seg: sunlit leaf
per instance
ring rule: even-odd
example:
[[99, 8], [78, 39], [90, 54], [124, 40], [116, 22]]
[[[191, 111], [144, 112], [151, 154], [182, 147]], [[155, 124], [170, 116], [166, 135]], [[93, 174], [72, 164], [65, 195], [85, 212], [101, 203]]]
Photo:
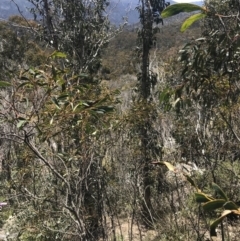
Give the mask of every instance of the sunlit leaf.
[[222, 213], [221, 217], [220, 217], [216, 220], [210, 225], [210, 233], [211, 237], [213, 236], [217, 236], [216, 230], [217, 226], [221, 223], [224, 218], [231, 213], [233, 212], [230, 210], [226, 210]]
[[171, 171], [175, 171], [175, 167], [170, 163], [165, 161], [161, 161], [157, 162], [152, 162], [153, 164], [157, 164], [164, 165]]
[[240, 216], [240, 208], [236, 209], [238, 210], [231, 210], [232, 212], [233, 213]]
[[60, 109], [60, 106], [57, 99], [54, 97], [53, 96], [52, 100], [54, 104], [55, 104], [58, 109]]
[[23, 119], [25, 120], [20, 120], [17, 125], [17, 128], [20, 128], [24, 126], [25, 124], [26, 122], [27, 124], [27, 120]]
[[197, 5], [188, 3], [178, 3], [180, 4], [175, 4], [171, 5], [164, 10], [161, 14], [161, 17], [164, 18], [170, 17], [180, 13], [183, 12], [188, 12], [199, 11], [204, 11], [204, 8], [201, 7]]
[[33, 75], [37, 74], [36, 73], [33, 69], [29, 69], [29, 73]]
[[99, 111], [103, 111], [104, 113], [108, 112], [112, 112], [114, 109], [114, 107], [112, 106], [100, 106], [96, 109], [94, 110]]
[[104, 114], [105, 112], [102, 110], [95, 110], [96, 113], [100, 114]]
[[59, 51], [55, 51], [49, 56], [53, 58], [59, 57], [57, 58], [65, 58], [68, 56], [64, 53]]
[[53, 116], [50, 121], [50, 125], [52, 125], [54, 120]]
[[[85, 102], [81, 103], [81, 104], [87, 107], [91, 107], [89, 106], [91, 105]], [[90, 103], [90, 102], [89, 101], [89, 103]]]
[[188, 28], [195, 22], [205, 17], [207, 15], [203, 13], [198, 13], [196, 14], [195, 14], [185, 20], [182, 25], [180, 31], [183, 32]]

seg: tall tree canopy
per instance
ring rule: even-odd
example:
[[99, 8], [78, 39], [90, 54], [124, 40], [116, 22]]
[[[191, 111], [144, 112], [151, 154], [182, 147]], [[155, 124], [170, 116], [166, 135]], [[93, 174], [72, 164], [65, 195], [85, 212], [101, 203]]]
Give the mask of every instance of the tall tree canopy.
[[41, 36], [57, 50], [65, 52], [71, 56], [69, 60], [76, 71], [85, 71], [87, 70], [92, 73], [97, 71], [100, 65], [100, 61], [98, 57], [100, 56], [102, 48], [108, 41], [110, 32], [109, 29], [109, 22], [105, 10], [109, 3], [107, 0], [75, 0], [71, 1], [57, 0], [29, 0], [34, 6], [31, 10], [34, 15], [36, 20], [40, 21], [42, 27]]

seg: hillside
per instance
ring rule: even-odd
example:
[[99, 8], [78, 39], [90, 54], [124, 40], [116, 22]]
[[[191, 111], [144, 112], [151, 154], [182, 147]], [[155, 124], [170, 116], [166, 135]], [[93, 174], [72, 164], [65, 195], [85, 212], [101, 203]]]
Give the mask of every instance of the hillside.
[[[144, 7], [139, 17], [142, 21], [118, 27], [105, 19], [108, 10], [118, 24], [123, 12], [130, 10], [129, 2], [125, 0], [116, 6], [112, 5], [108, 8], [105, 0], [46, 0], [41, 12], [45, 18], [42, 22], [26, 19], [20, 16], [11, 16], [0, 22], [0, 211], [0, 240], [43, 241], [199, 241], [220, 240], [239, 241], [240, 221], [240, 153], [239, 149], [240, 139], [240, 34], [239, 1], [212, 1], [212, 7], [195, 16], [197, 21], [184, 33], [180, 33], [180, 25], [190, 14], [181, 13], [164, 20], [163, 24], [151, 23], [158, 1], [149, 0], [143, 1]], [[188, 10], [190, 6], [185, 4], [166, 8], [172, 13]], [[1, 8], [8, 12], [12, 9], [2, 3]], [[52, 5], [47, 7], [46, 1]]]
[[[103, 65], [102, 70], [103, 78], [108, 79], [112, 79], [120, 76], [126, 74], [136, 74], [139, 70], [138, 63], [137, 65], [136, 51], [137, 33], [139, 25], [133, 25], [123, 29], [114, 39], [112, 39], [109, 45], [105, 51], [103, 57]], [[167, 61], [172, 58], [178, 58], [177, 54], [180, 48], [193, 39], [199, 37], [201, 33], [201, 29], [199, 23], [194, 24], [189, 30], [184, 33], [180, 32], [181, 21], [183, 21], [189, 14], [179, 14], [181, 15], [165, 20], [163, 26], [158, 26], [160, 27], [159, 32], [157, 35], [157, 41], [154, 50], [157, 56], [158, 60]]]

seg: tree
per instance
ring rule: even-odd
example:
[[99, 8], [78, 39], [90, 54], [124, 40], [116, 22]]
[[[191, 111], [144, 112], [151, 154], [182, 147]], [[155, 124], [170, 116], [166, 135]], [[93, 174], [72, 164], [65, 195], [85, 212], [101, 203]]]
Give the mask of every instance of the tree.
[[[239, 112], [239, 43], [238, 39], [239, 31], [239, 21], [238, 17], [239, 11], [239, 1], [228, 1], [206, 1], [199, 14], [203, 17], [201, 22], [202, 28], [202, 35], [199, 39], [194, 39], [181, 49], [179, 59], [182, 66], [181, 73], [181, 77], [176, 80], [169, 83], [172, 93], [171, 97], [167, 96], [170, 92], [162, 93], [161, 100], [165, 97], [172, 100], [177, 114], [177, 121], [172, 132], [174, 137], [181, 148], [182, 159], [186, 161], [193, 161], [199, 166], [204, 166], [208, 171], [205, 179], [199, 185], [203, 188], [209, 187], [212, 181], [216, 183], [228, 191], [229, 200], [237, 201], [239, 197], [239, 193], [234, 186], [234, 183], [238, 182], [239, 138]], [[164, 11], [163, 16], [172, 15], [180, 11], [190, 10], [193, 6], [186, 4], [176, 4], [176, 7], [171, 6]], [[225, 216], [232, 212], [227, 210], [222, 217], [211, 223], [211, 236], [216, 236], [215, 229]], [[197, 20], [196, 15], [194, 15], [185, 21], [186, 25], [181, 27], [184, 31], [187, 25], [190, 25], [192, 20]], [[222, 234], [222, 239], [224, 241], [223, 224], [221, 224]]]
[[[11, 97], [5, 93], [1, 95], [2, 104], [6, 111], [1, 112], [1, 121], [5, 122], [1, 132], [1, 139], [10, 144], [14, 144], [16, 148], [12, 148], [9, 158], [11, 169], [10, 176], [7, 181], [11, 192], [10, 198], [16, 209], [16, 214], [20, 219], [18, 233], [22, 238], [31, 237], [35, 239], [40, 236], [42, 240], [96, 240], [101, 237], [107, 238], [105, 218], [106, 198], [102, 197], [106, 194], [104, 170], [102, 169], [101, 158], [105, 150], [101, 139], [102, 123], [108, 127], [109, 117], [102, 118], [103, 113], [111, 112], [113, 108], [107, 103], [112, 103], [111, 95], [102, 91], [95, 85], [80, 84], [82, 79], [88, 78], [88, 76], [78, 76], [67, 78], [68, 72], [54, 65], [47, 69], [31, 69], [22, 73], [19, 77], [12, 82], [11, 91]], [[50, 58], [64, 55], [57, 53]], [[14, 163], [14, 156], [18, 156], [18, 161]], [[25, 227], [23, 232], [21, 227]]]
[[139, 47], [139, 56], [141, 63], [141, 71], [138, 76], [139, 86], [139, 93], [138, 108], [140, 108], [141, 115], [140, 120], [137, 127], [140, 133], [139, 137], [141, 141], [141, 151], [142, 173], [143, 183], [142, 187], [143, 189], [142, 193], [143, 193], [142, 201], [143, 217], [144, 221], [148, 226], [152, 226], [154, 222], [153, 211], [151, 200], [151, 191], [152, 181], [150, 171], [150, 165], [153, 158], [159, 158], [161, 155], [161, 150], [159, 150], [154, 133], [153, 123], [156, 118], [156, 113], [154, 110], [154, 105], [152, 95], [152, 91], [157, 82], [157, 78], [156, 74], [152, 72], [149, 68], [149, 63], [150, 49], [154, 46], [155, 38], [156, 33], [158, 28], [154, 28], [153, 25], [155, 21], [154, 17], [156, 14], [156, 12], [160, 15], [163, 10], [166, 6], [165, 0], [157, 0], [149, 1], [141, 0], [138, 9], [140, 17], [140, 20], [142, 27], [139, 31], [138, 35]]
[[[16, 72], [10, 82], [1, 82], [0, 87], [8, 87], [1, 93], [2, 106], [0, 119], [3, 124], [1, 131], [2, 146], [7, 146], [4, 156], [3, 164], [7, 174], [6, 183], [8, 190], [6, 194], [16, 211], [15, 230], [21, 238], [38, 240], [96, 240], [101, 238], [106, 241], [108, 235], [105, 215], [107, 206], [112, 204], [107, 201], [106, 180], [107, 176], [101, 163], [106, 149], [104, 136], [109, 124], [110, 117], [103, 115], [113, 110], [113, 95], [97, 83], [96, 73], [100, 65], [100, 54], [110, 35], [109, 25], [103, 12], [108, 1], [83, 1], [65, 2], [43, 0], [45, 1], [31, 1], [36, 8], [31, 10], [39, 16], [42, 21], [39, 32], [56, 50], [41, 66], [21, 69], [20, 74]], [[59, 52], [59, 48], [67, 53]]]
[[40, 21], [42, 28], [40, 35], [46, 41], [53, 46], [55, 50], [62, 51], [72, 57], [67, 60], [71, 61], [71, 65], [78, 73], [82, 71], [96, 72], [100, 66], [100, 61], [99, 57], [103, 48], [108, 41], [112, 33], [107, 17], [104, 12], [109, 3], [107, 0], [76, 0], [72, 1], [46, 0], [39, 1], [33, 0], [28, 0], [35, 6], [31, 10], [35, 17], [35, 20]]

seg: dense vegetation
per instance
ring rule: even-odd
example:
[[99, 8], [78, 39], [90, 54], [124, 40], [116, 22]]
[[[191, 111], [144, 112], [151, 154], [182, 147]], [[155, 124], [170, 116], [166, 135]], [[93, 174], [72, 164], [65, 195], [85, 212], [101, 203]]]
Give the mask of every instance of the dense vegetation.
[[74, 4], [61, 0], [46, 1], [29, 0], [35, 7], [31, 10], [35, 17], [35, 21], [12, 15], [8, 21], [0, 22], [0, 119], [1, 201], [9, 203], [0, 213], [2, 230], [9, 240], [79, 240], [83, 241], [108, 240], [114, 241], [125, 240], [161, 241], [170, 240], [214, 240], [216, 236], [222, 240], [238, 240], [239, 224], [239, 195], [240, 159], [239, 144], [240, 138], [239, 115], [239, 17], [240, 6], [237, 0], [207, 1], [203, 19], [195, 24], [184, 33], [179, 32], [182, 19], [166, 20], [166, 25], [157, 25], [153, 13], [160, 12], [168, 5], [163, 1], [153, 0], [149, 1], [141, 0], [138, 6], [140, 25], [119, 29], [111, 25], [103, 11], [108, 7], [108, 1], [75, 0]]

